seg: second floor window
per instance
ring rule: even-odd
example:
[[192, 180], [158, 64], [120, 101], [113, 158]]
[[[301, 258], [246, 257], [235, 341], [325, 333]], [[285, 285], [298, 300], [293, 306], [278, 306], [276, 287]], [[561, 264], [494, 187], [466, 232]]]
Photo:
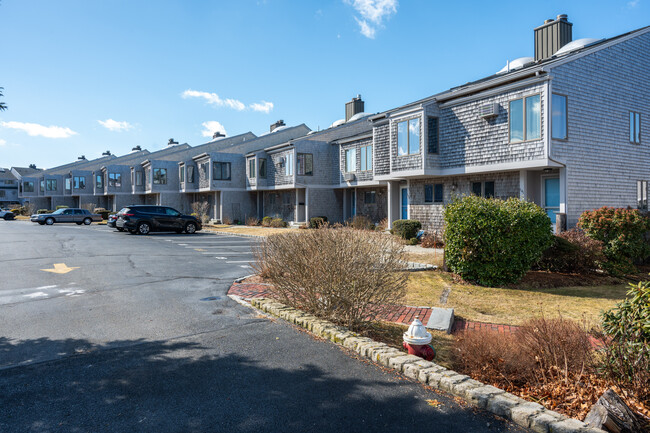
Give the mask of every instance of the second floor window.
[[46, 181], [42, 180], [40, 182], [40, 191], [43, 192], [45, 191], [45, 182]]
[[167, 185], [167, 170], [164, 168], [155, 168], [157, 169], [153, 169], [152, 180], [153, 178], [153, 184]]
[[184, 183], [185, 181], [185, 166], [181, 166], [179, 169], [179, 179], [181, 183]]
[[266, 178], [267, 176], [267, 162], [266, 158], [261, 158], [263, 159], [259, 159], [259, 174], [260, 178]]
[[552, 138], [557, 139], [567, 139], [567, 97], [562, 95], [554, 94], [552, 96]]
[[510, 126], [509, 130], [510, 142], [519, 142], [540, 139], [541, 135], [541, 111], [540, 94], [531, 96], [511, 101], [509, 105], [509, 116]]
[[213, 180], [231, 180], [231, 162], [213, 162]]
[[248, 160], [249, 164], [249, 177], [251, 178], [255, 178], [256, 176], [255, 164], [255, 160], [256, 159], [252, 158]]
[[194, 182], [194, 166], [188, 166], [187, 169], [187, 182], [192, 183]]
[[96, 188], [99, 189], [103, 188], [103, 176], [101, 175], [96, 175]]
[[28, 182], [23, 182], [23, 191], [26, 192], [34, 192], [34, 182], [30, 181]]
[[74, 179], [73, 185], [74, 189], [85, 189], [85, 179], [87, 179], [83, 176], [75, 176]]
[[121, 173], [109, 173], [108, 178], [108, 183], [109, 187], [121, 187]]
[[637, 144], [641, 143], [640, 142], [640, 113], [636, 112], [630, 112], [629, 115], [630, 124], [629, 126], [630, 142]]
[[285, 175], [288, 176], [293, 176], [294, 164], [294, 156], [292, 152], [286, 155], [285, 168]]
[[356, 148], [352, 148], [350, 149], [346, 149], [345, 152], [345, 171], [348, 172], [352, 172], [356, 171]]
[[297, 165], [298, 163], [297, 174], [300, 175], [313, 175], [313, 154], [298, 153], [297, 158]]
[[209, 177], [209, 172], [208, 174], [209, 166], [207, 162], [206, 162], [204, 163], [199, 164], [199, 178], [207, 180]]
[[419, 153], [420, 139], [420, 118], [417, 118], [397, 123], [397, 136], [398, 156], [413, 155]]
[[70, 178], [66, 178], [65, 181], [65, 189], [66, 191], [70, 191], [71, 190], [72, 180]]
[[372, 171], [373, 166], [372, 157], [372, 153], [373, 149], [372, 145], [367, 145], [369, 146], [364, 146], [360, 148], [360, 171]]
[[135, 185], [138, 186], [142, 186], [143, 184], [143, 172], [141, 171], [136, 171], [135, 174]]
[[57, 180], [55, 179], [49, 179], [47, 180], [46, 181], [46, 190], [49, 191], [57, 191]]

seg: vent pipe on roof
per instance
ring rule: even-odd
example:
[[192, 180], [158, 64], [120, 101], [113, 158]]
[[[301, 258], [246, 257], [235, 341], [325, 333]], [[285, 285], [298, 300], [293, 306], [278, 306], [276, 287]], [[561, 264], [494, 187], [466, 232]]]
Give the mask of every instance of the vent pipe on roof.
[[140, 151], [142, 150], [140, 145], [138, 145], [134, 147], [133, 146], [132, 151]]
[[78, 157], [78, 160], [86, 160], [86, 159], [85, 155], [82, 155]]
[[270, 132], [272, 132], [276, 129], [283, 126], [286, 126], [284, 121], [283, 120], [279, 120], [274, 123], [270, 125]]
[[562, 47], [572, 41], [572, 23], [568, 22], [567, 14], [559, 14], [555, 20], [545, 20], [544, 24], [534, 29], [535, 62], [550, 58]]
[[102, 156], [110, 156], [111, 154], [110, 150], [108, 150], [104, 152], [103, 151]]
[[345, 121], [347, 122], [350, 118], [359, 113], [364, 112], [364, 102], [359, 94], [354, 98], [350, 101], [345, 104]]
[[36, 164], [29, 164], [29, 168], [33, 169], [37, 169], [37, 168]]
[[214, 139], [220, 138], [221, 137], [225, 137], [225, 134], [222, 133], [218, 131], [214, 133], [212, 137]]
[[168, 141], [168, 146], [172, 146], [180, 144], [172, 138], [171, 137]]

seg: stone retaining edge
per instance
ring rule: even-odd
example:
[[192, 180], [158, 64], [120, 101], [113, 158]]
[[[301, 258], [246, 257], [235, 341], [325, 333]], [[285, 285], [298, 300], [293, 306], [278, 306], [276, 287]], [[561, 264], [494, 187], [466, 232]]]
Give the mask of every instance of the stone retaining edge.
[[413, 355], [408, 355], [397, 349], [352, 332], [347, 329], [300, 310], [292, 308], [269, 298], [252, 298], [251, 305], [263, 311], [306, 329], [318, 336], [354, 351], [360, 355], [431, 387], [439, 389], [466, 400], [470, 405], [483, 409], [510, 420], [523, 427], [539, 433], [603, 433], [603, 430], [593, 428], [580, 421], [547, 409], [537, 403], [530, 402], [493, 386], [487, 385], [463, 375]]

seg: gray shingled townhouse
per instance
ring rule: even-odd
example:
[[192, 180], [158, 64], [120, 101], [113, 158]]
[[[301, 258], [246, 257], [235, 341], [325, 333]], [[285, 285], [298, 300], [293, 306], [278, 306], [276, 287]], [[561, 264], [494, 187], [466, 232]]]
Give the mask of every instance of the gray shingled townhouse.
[[647, 208], [650, 173], [650, 147], [642, 132], [650, 115], [650, 26], [608, 39], [572, 39], [572, 25], [564, 14], [533, 29], [534, 56], [515, 59], [493, 75], [378, 114], [365, 113], [360, 95], [345, 105], [345, 117], [323, 131], [311, 131], [305, 124], [288, 128], [282, 120], [273, 124], [269, 132], [258, 137], [250, 132], [227, 138], [216, 134], [213, 140], [199, 146], [179, 145], [171, 140], [168, 147], [156, 153], [138, 149], [119, 158], [109, 153], [93, 161], [80, 160], [63, 166], [16, 176], [20, 182], [19, 197], [49, 210], [60, 204], [76, 206], [90, 202], [114, 211], [128, 204], [164, 204], [189, 212], [192, 202], [208, 201], [211, 219], [245, 221], [247, 217], [277, 216], [294, 223], [308, 222], [310, 217], [325, 216], [331, 221], [344, 221], [361, 214], [376, 222], [387, 219], [389, 227], [396, 219], [418, 219], [428, 231], [441, 229], [443, 207], [456, 197], [472, 194], [500, 198], [518, 197], [534, 202], [545, 209], [556, 227], [573, 227], [583, 211], [603, 206]]

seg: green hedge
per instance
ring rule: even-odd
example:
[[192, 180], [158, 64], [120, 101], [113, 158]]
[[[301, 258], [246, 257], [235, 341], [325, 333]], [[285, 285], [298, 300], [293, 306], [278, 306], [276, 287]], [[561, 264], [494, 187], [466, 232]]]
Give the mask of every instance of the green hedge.
[[65, 205], [58, 205], [57, 207], [56, 205], [56, 210], [63, 209], [65, 209], [69, 207]]
[[497, 199], [487, 199], [475, 196], [468, 196], [450, 203], [444, 210], [445, 228], [445, 260], [450, 269], [467, 280], [488, 286], [499, 286], [519, 281], [536, 261], [540, 259], [544, 250], [552, 244], [551, 221], [543, 209], [533, 203], [514, 198], [505, 201]]
[[395, 220], [392, 226], [391, 233], [396, 235], [403, 239], [409, 240], [416, 237], [418, 232], [422, 226], [420, 222], [416, 220]]
[[264, 216], [262, 220], [262, 226], [266, 227], [270, 227], [272, 222], [273, 218], [269, 216]]

